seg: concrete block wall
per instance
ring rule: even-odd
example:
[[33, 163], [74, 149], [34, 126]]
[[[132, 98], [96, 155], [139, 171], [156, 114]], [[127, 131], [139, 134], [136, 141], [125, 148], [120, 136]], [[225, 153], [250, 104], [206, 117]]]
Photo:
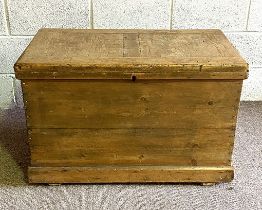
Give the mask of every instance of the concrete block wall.
[[44, 27], [61, 28], [136, 28], [159, 29], [166, 29], [217, 28], [222, 29], [243, 56], [250, 63], [250, 77], [244, 83], [241, 100], [250, 101], [262, 101], [262, 0], [151, 0], [57, 0], [53, 1], [47, 0], [0, 0], [0, 109], [7, 109], [14, 106], [21, 107], [23, 106], [19, 81], [15, 79], [13, 69], [13, 64], [28, 44], [38, 29]]

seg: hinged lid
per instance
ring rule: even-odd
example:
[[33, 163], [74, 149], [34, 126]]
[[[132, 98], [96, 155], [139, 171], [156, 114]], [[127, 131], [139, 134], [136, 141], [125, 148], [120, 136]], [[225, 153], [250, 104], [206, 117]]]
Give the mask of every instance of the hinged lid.
[[15, 64], [15, 69], [16, 77], [20, 79], [130, 79], [135, 77], [138, 79], [244, 79], [247, 77], [248, 65], [241, 57], [225, 36], [220, 30], [109, 30], [99, 30], [57, 29], [41, 29]]

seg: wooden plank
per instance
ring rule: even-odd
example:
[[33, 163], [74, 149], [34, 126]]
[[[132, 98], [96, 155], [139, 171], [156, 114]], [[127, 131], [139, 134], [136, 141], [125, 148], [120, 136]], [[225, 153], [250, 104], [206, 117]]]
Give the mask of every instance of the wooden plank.
[[172, 80], [168, 81], [162, 80], [149, 81], [137, 80], [136, 82], [128, 81], [66, 80], [28, 80], [23, 82], [23, 87], [28, 127], [33, 128], [185, 128], [189, 129], [196, 128], [227, 128], [234, 129], [242, 82], [237, 80]]
[[[171, 65], [168, 64], [168, 60], [166, 65], [156, 64], [150, 66], [146, 66], [142, 64], [137, 66], [133, 66], [129, 65], [125, 66], [118, 66], [118, 64], [115, 64], [109, 67], [100, 66], [100, 64], [91, 65], [79, 67], [75, 67], [71, 64], [67, 66], [59, 68], [59, 74], [58, 71], [52, 71], [53, 67], [45, 64], [41, 65], [25, 65], [22, 70], [16, 70], [16, 78], [21, 79], [34, 79], [38, 80], [45, 79], [91, 79], [98, 80], [96, 79], [107, 80], [130, 80], [134, 74], [138, 79], [149, 80], [155, 79], [156, 80], [163, 79], [167, 80], [180, 79], [188, 79], [192, 80], [205, 79], [213, 79], [217, 80], [222, 79], [231, 79], [242, 80], [247, 78], [248, 74], [247, 67], [240, 64], [234, 62], [234, 59], [230, 58], [231, 65], [222, 65], [219, 67], [214, 68], [212, 65], [191, 65], [187, 64]], [[15, 69], [20, 69], [20, 67], [16, 65]], [[158, 60], [155, 59], [151, 62], [155, 62]], [[113, 61], [116, 59], [111, 59], [109, 60]], [[36, 71], [33, 69], [37, 69]]]
[[[195, 77], [204, 79], [217, 78], [227, 79], [231, 72], [239, 72], [231, 75], [231, 79], [243, 79], [247, 77], [247, 72], [248, 66], [236, 50], [230, 43], [222, 32], [218, 30], [194, 30], [185, 32], [181, 31], [145, 31], [133, 30], [129, 31], [117, 30], [106, 31], [102, 30], [66, 30], [49, 29], [45, 30], [40, 30], [22, 55], [15, 64], [15, 71], [17, 78], [26, 79], [52, 78], [53, 79], [100, 78], [108, 74], [115, 78], [122, 78], [135, 72], [144, 74], [150, 78], [176, 78], [193, 78]], [[167, 74], [161, 74], [167, 71]]]
[[169, 182], [176, 183], [211, 183], [228, 182], [233, 179], [233, 168], [229, 166], [225, 167], [187, 167], [165, 166], [134, 166], [120, 167], [98, 166], [96, 167], [29, 167], [29, 182], [32, 183], [143, 183]]
[[31, 153], [31, 166], [79, 166], [102, 165], [165, 165], [188, 166], [198, 166], [230, 165], [233, 145], [234, 131], [230, 129], [140, 129], [34, 129], [29, 131], [29, 138]]
[[139, 34], [137, 33], [129, 33], [127, 34], [123, 34], [123, 57], [140, 57], [141, 50], [140, 49], [140, 41]]

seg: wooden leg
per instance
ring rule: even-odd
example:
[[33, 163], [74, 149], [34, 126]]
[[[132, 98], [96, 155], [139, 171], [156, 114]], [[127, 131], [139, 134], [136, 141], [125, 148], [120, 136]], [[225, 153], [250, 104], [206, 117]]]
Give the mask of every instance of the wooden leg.
[[48, 183], [49, 186], [60, 186], [62, 184], [56, 183]]
[[217, 183], [212, 182], [208, 182], [206, 183], [202, 183], [202, 186], [212, 186], [216, 184]]

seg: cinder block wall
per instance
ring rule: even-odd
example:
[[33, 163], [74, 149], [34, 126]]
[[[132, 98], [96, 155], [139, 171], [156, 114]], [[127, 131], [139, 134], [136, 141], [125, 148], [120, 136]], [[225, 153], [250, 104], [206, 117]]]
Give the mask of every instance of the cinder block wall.
[[13, 65], [20, 54], [28, 44], [39, 28], [44, 27], [83, 28], [137, 28], [160, 29], [218, 28], [223, 30], [227, 36], [237, 48], [245, 59], [246, 58], [250, 65], [250, 78], [244, 82], [243, 93], [240, 100], [255, 101], [262, 100], [262, 0], [166, 0], [92, 0], [70, 0], [0, 0], [0, 109], [7, 109], [15, 106], [19, 107], [23, 106], [21, 95], [20, 83], [14, 77]]

